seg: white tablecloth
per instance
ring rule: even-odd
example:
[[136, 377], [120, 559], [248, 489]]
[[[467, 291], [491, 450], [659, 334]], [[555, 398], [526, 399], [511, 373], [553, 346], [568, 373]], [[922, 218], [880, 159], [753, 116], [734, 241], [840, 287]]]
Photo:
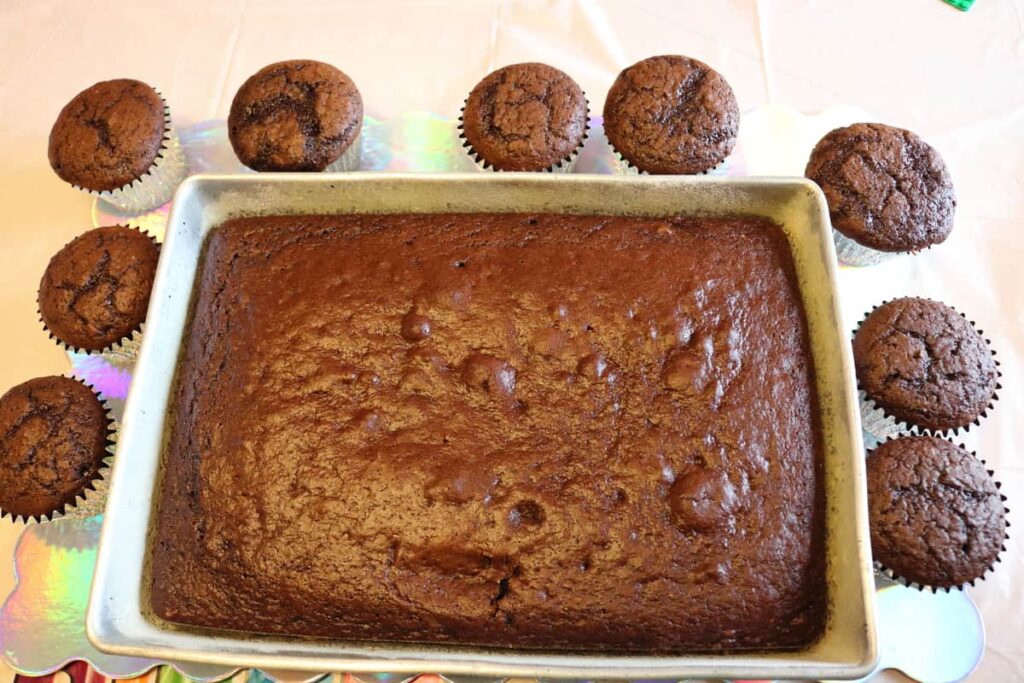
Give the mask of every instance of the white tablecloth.
[[[514, 2], [451, 0], [382, 0], [378, 2], [241, 0], [219, 3], [192, 0], [137, 3], [37, 0], [0, 0], [0, 195], [7, 218], [0, 219], [0, 354], [0, 391], [33, 376], [66, 371], [67, 361], [39, 330], [35, 305], [37, 282], [51, 254], [90, 224], [90, 199], [60, 182], [48, 167], [45, 153], [48, 130], [61, 106], [77, 91], [98, 80], [126, 76], [148, 81], [163, 92], [179, 125], [225, 116], [235, 90], [248, 75], [269, 62], [290, 58], [315, 58], [336, 64], [356, 80], [369, 114], [380, 119], [417, 109], [455, 116], [471, 85], [493, 68], [519, 61], [547, 61], [580, 81], [597, 113], [617, 71], [641, 58], [660, 53], [684, 53], [711, 63], [729, 79], [745, 112], [770, 102], [812, 113], [835, 104], [850, 104], [876, 113], [881, 121], [914, 129], [943, 153], [956, 183], [959, 201], [956, 228], [947, 243], [914, 258], [909, 278], [863, 277], [856, 295], [859, 310], [887, 296], [921, 293], [963, 309], [987, 331], [1003, 362], [1005, 388], [994, 414], [965, 439], [997, 470], [1012, 508], [1024, 510], [1024, 466], [1017, 437], [1024, 415], [1024, 23], [1024, 0], [981, 0], [966, 14], [935, 0], [840, 1], [836, 0], [697, 0]], [[1024, 558], [1017, 540], [1011, 540], [997, 573], [970, 591], [982, 610], [988, 633], [988, 651], [974, 679], [988, 681], [1024, 680]], [[9, 561], [18, 528], [0, 521], [0, 597], [9, 591], [13, 578]], [[1011, 513], [1014, 528], [1024, 528], [1024, 517]]]

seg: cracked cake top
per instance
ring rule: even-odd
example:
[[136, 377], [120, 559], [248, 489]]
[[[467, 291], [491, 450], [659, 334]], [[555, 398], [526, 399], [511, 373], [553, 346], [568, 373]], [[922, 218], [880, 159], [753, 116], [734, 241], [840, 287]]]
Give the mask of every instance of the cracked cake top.
[[87, 490], [99, 475], [108, 444], [109, 422], [105, 407], [91, 389], [78, 381], [61, 375], [33, 379], [14, 387], [0, 398], [0, 512], [14, 516], [39, 518], [55, 512], [62, 512]]
[[165, 105], [159, 94], [149, 85], [133, 79], [117, 79], [97, 83], [74, 97], [61, 111], [51, 130], [48, 151], [50, 165], [62, 180], [87, 190], [101, 192], [119, 189], [139, 179], [152, 168], [161, 149], [166, 131]]
[[542, 63], [522, 63], [504, 67], [491, 73], [475, 86], [467, 99], [463, 115], [463, 134], [475, 153], [485, 162], [498, 170], [515, 171], [543, 171], [567, 159], [582, 145], [587, 129], [587, 101], [579, 85], [562, 71]]
[[38, 296], [39, 311], [44, 324], [57, 339], [70, 347], [99, 352], [129, 336], [140, 327], [145, 318], [159, 254], [159, 247], [148, 235], [132, 228], [121, 226], [110, 226], [90, 230], [69, 243], [52, 258], [41, 280]]
[[927, 429], [942, 431], [964, 427], [979, 417], [993, 400], [998, 380], [998, 371], [991, 351], [983, 338], [967, 319], [946, 304], [921, 298], [902, 298], [888, 302], [877, 308], [862, 322], [853, 339], [853, 352], [858, 381], [867, 396], [896, 419]]
[[363, 106], [360, 94], [352, 80], [344, 73], [331, 65], [311, 60], [292, 60], [272, 64], [262, 69], [245, 81], [233, 99], [228, 119], [229, 139], [239, 160], [248, 167], [258, 171], [322, 171], [343, 154], [359, 135], [363, 117]]
[[941, 157], [936, 150], [910, 131], [881, 124], [859, 123], [831, 131], [815, 145], [804, 174], [820, 186], [826, 197], [833, 227], [848, 237], [865, 246], [884, 252], [916, 251], [944, 241], [952, 230], [956, 200], [951, 178]]
[[705, 63], [685, 56], [667, 55], [645, 59], [622, 71], [609, 90], [604, 109], [604, 127], [609, 141], [618, 153], [639, 170], [654, 174], [697, 174], [715, 167], [727, 157], [735, 144], [740, 118], [737, 102], [730, 86], [720, 74]]
[[875, 559], [903, 578], [921, 585], [937, 588], [953, 588], [980, 578], [998, 558], [1005, 536], [1005, 509], [996, 485], [978, 459], [963, 449], [943, 439], [930, 436], [903, 437], [883, 443], [867, 457], [867, 479], [872, 550]]

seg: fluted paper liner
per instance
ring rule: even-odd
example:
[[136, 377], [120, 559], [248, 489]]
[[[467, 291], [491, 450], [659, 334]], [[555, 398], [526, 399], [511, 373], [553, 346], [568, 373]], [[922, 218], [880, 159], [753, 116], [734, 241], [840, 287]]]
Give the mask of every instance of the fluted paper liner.
[[[94, 355], [114, 356], [123, 364], [133, 362], [137, 356], [141, 341], [142, 331], [145, 325], [144, 321], [128, 335], [118, 341], [98, 350], [93, 350], [76, 347], [62, 340], [46, 325], [37, 302], [37, 314], [39, 322], [50, 339], [66, 352]], [[147, 231], [138, 227], [126, 225], [120, 225], [123, 227], [141, 232], [147, 236], [155, 244], [159, 245], [158, 241]], [[66, 247], [78, 237], [78, 235], [63, 246], [62, 249]]]
[[111, 191], [96, 191], [76, 185], [72, 185], [77, 189], [98, 197], [123, 212], [129, 214], [140, 214], [169, 202], [178, 187], [188, 174], [188, 163], [171, 119], [170, 111], [162, 95], [157, 91], [164, 105], [165, 130], [161, 147], [149, 170], [122, 187]]
[[71, 502], [62, 504], [59, 508], [44, 514], [27, 516], [11, 513], [0, 509], [0, 519], [5, 517], [18, 522], [43, 524], [67, 517], [89, 517], [102, 512], [106, 502], [107, 480], [111, 460], [115, 451], [117, 434], [117, 424], [110, 404], [102, 398], [94, 386], [76, 378], [70, 377], [91, 390], [104, 407], [107, 420], [107, 443], [105, 448], [107, 455], [103, 458], [102, 463], [96, 474], [75, 497]]
[[[933, 594], [942, 591], [948, 593], [955, 589], [962, 591], [968, 586], [974, 587], [978, 581], [982, 581], [991, 573], [995, 571], [995, 564], [1001, 563], [1002, 553], [1006, 552], [1005, 541], [1010, 539], [1008, 532], [1004, 532], [1004, 541], [993, 563], [986, 568], [980, 575], [962, 584], [954, 586], [942, 586], [938, 587], [919, 583], [908, 579], [876, 559], [874, 565], [877, 572], [902, 585], [922, 591], [930, 590]], [[1004, 505], [1008, 498], [1000, 492], [1000, 498], [1003, 503], [1004, 525], [1007, 530], [1011, 526], [1010, 521], [1004, 518], [1009, 515], [1010, 509]], [[997, 490], [1001, 490], [1002, 483], [994, 478], [994, 471], [986, 468], [988, 475], [993, 481]], [[942, 436], [927, 430], [922, 430], [919, 434], [929, 436]], [[963, 444], [956, 444], [951, 438], [944, 438], [950, 443], [956, 445], [963, 450], [967, 450]], [[975, 451], [970, 451], [971, 456], [979, 460], [983, 465], [987, 465], [984, 459], [979, 459]]]
[[[563, 173], [570, 173], [574, 170], [577, 161], [590, 134], [590, 110], [589, 103], [584, 94], [584, 99], [586, 104], [585, 123], [584, 131], [579, 143], [570, 154], [556, 163], [538, 172]], [[502, 169], [496, 168], [475, 150], [464, 134], [464, 112], [466, 104], [465, 99], [458, 119], [457, 129], [459, 133], [459, 140], [462, 146], [480, 170], [496, 172], [507, 172]]]
[[[870, 398], [858, 379], [857, 383], [862, 429], [875, 438], [881, 441], [901, 435], [921, 434], [926, 432], [945, 437], [960, 436], [970, 431], [971, 426], [979, 426], [982, 419], [986, 418], [999, 399], [998, 392], [1002, 389], [1000, 363], [995, 357], [997, 352], [991, 347], [991, 340], [985, 337], [983, 330], [979, 329], [974, 321], [967, 318], [964, 313], [957, 311], [959, 315], [969, 322], [971, 326], [985, 342], [992, 356], [996, 367], [997, 379], [995, 390], [989, 403], [973, 421], [959, 427], [942, 430], [929, 430], [921, 428], [908, 421], [899, 420]], [[851, 341], [871, 312], [894, 299], [886, 299], [880, 304], [876, 305], [862, 317], [851, 337]], [[956, 310], [953, 306], [931, 299], [927, 299], [947, 306]]]

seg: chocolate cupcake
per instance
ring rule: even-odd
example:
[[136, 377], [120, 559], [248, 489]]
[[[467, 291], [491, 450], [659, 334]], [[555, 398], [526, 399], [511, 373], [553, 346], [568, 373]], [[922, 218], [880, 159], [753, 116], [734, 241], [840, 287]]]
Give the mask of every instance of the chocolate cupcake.
[[[932, 300], [911, 297], [890, 301], [874, 309], [859, 326], [853, 338], [853, 353], [859, 387], [865, 393], [866, 403], [862, 408], [867, 416], [879, 409], [887, 420], [939, 433], [955, 431], [975, 423], [993, 407], [999, 378], [998, 365], [985, 339], [965, 317], [949, 306]], [[865, 428], [877, 437], [891, 436], [892, 430], [879, 434], [871, 419], [865, 419]]]
[[48, 154], [51, 166], [60, 178], [78, 188], [98, 196], [124, 212], [141, 213], [166, 203], [187, 174], [187, 162], [171, 123], [170, 113], [159, 93], [147, 84], [131, 79], [117, 79], [97, 83], [74, 97], [61, 111], [50, 132]]
[[101, 477], [112, 436], [112, 423], [106, 407], [90, 388], [76, 380], [58, 375], [30, 380], [11, 389], [0, 398], [0, 516], [6, 515], [14, 519], [34, 519], [38, 522], [64, 514], [79, 502]]
[[900, 438], [882, 443], [867, 457], [867, 481], [871, 540], [874, 559], [895, 578], [921, 588], [944, 589], [959, 588], [980, 578], [997, 562], [1007, 536], [1005, 500], [983, 463], [966, 450], [940, 438], [926, 435]]
[[258, 171], [305, 171], [354, 170], [359, 164], [359, 137], [363, 119], [363, 105], [359, 91], [348, 76], [331, 65], [311, 60], [291, 60], [272, 64], [262, 69], [245, 81], [233, 99], [228, 120], [229, 139], [238, 158], [246, 166]]
[[643, 172], [654, 174], [695, 174], [705, 172], [721, 163], [733, 149], [739, 129], [739, 109], [731, 87], [721, 75], [703, 62], [688, 57], [671, 55], [653, 57], [640, 61], [620, 73], [608, 93], [604, 108], [604, 130], [613, 149], [624, 161]]
[[936, 150], [910, 131], [876, 123], [860, 123], [831, 131], [815, 145], [804, 174], [820, 186], [827, 198], [839, 261], [852, 265], [872, 265], [900, 252], [914, 252], [944, 241], [952, 230], [956, 201], [953, 185], [943, 160]]
[[41, 320], [52, 337], [69, 349], [96, 352], [105, 350], [138, 332], [145, 318], [159, 255], [159, 246], [147, 235], [137, 230], [122, 226], [110, 226], [90, 230], [71, 241], [52, 258], [40, 282], [38, 303]]
[[464, 106], [460, 127], [465, 147], [481, 167], [502, 171], [571, 171], [588, 131], [588, 104], [583, 92], [576, 82], [560, 70], [542, 63], [524, 63], [507, 66], [487, 75], [471, 92]]

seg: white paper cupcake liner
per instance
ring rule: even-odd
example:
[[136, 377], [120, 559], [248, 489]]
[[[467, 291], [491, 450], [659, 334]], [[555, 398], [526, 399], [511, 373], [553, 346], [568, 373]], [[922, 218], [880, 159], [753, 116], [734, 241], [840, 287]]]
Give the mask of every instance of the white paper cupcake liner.
[[642, 174], [647, 175], [647, 173], [641, 171], [635, 166], [628, 161], [617, 151], [613, 145], [609, 142], [609, 146], [613, 154], [613, 162], [611, 168], [613, 174], [618, 175], [638, 175]]
[[908, 252], [883, 252], [865, 246], [846, 236], [837, 230], [833, 229], [833, 234], [837, 259], [843, 265], [862, 267], [876, 265]]
[[165, 120], [164, 139], [160, 150], [150, 169], [139, 178], [121, 188], [106, 192], [88, 191], [122, 212], [129, 214], [140, 214], [169, 202], [177, 188], [188, 175], [188, 163], [176, 131], [171, 120], [170, 111], [165, 102], [164, 112]]
[[[608, 141], [608, 146], [612, 152], [613, 160], [611, 167], [612, 173], [616, 175], [650, 175], [649, 172], [640, 169], [630, 162]], [[721, 162], [710, 168], [695, 174], [682, 174], [685, 175], [696, 176], [707, 175], [722, 168], [726, 163], [729, 157], [728, 155]]]
[[76, 500], [74, 506], [66, 506], [65, 510], [62, 515], [51, 516], [51, 521], [60, 517], [85, 519], [104, 512], [108, 493], [110, 467], [116, 448], [118, 425], [108, 404], [104, 403], [108, 410], [108, 416], [112, 425], [106, 449], [108, 454], [104, 459], [97, 476]]
[[882, 441], [904, 435], [914, 433], [915, 429], [887, 414], [873, 401], [868, 399], [865, 391], [859, 389], [858, 394], [862, 430], [878, 441]]
[[[568, 159], [564, 160], [553, 166], [542, 170], [541, 173], [571, 173], [575, 168], [579, 155], [579, 150], [576, 150]], [[467, 150], [477, 170], [484, 172], [489, 172], [502, 173], [507, 171], [495, 168], [487, 162], [481, 157], [471, 150]]]
[[325, 172], [350, 172], [358, 170], [361, 164], [362, 152], [362, 130], [353, 140], [339, 158], [330, 164], [325, 168]]

